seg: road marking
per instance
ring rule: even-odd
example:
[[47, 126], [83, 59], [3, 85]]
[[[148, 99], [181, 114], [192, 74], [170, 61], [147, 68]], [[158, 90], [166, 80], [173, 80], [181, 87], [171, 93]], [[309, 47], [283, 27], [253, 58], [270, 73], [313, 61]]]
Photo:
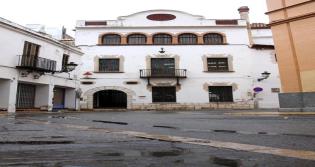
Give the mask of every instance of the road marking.
[[[118, 130], [102, 128], [95, 128], [87, 126], [68, 124], [58, 124], [58, 126], [62, 126], [67, 128], [71, 128], [83, 130], [89, 130], [102, 132], [109, 133], [126, 135], [134, 137], [169, 142], [177, 142], [196, 145], [200, 145], [212, 147], [222, 149], [230, 149], [238, 151], [244, 151], [251, 152], [268, 154], [286, 157], [302, 159], [311, 160], [315, 160], [315, 152], [313, 151], [299, 150], [287, 149], [271, 147], [255, 145], [238, 143], [231, 142], [227, 142], [212, 140], [194, 138], [186, 137], [175, 136], [155, 134], [151, 134], [143, 132], [131, 131]], [[51, 124], [49, 122], [45, 121], [33, 120], [28, 120], [35, 123], [46, 124]]]
[[224, 113], [224, 115], [243, 116], [248, 116], [246, 115], [251, 116], [276, 116], [293, 115], [293, 116], [296, 115], [300, 116], [307, 115], [314, 115], [315, 117], [315, 112], [226, 112], [228, 113]]
[[162, 135], [157, 135], [140, 132], [128, 131], [125, 131], [121, 132], [116, 132], [120, 134], [125, 134], [130, 136], [151, 139], [172, 142], [179, 142], [188, 144], [201, 145], [218, 148], [229, 149], [240, 151], [243, 151], [259, 153], [270, 154], [279, 156], [295, 158], [311, 160], [315, 160], [315, 152], [311, 151], [299, 150], [286, 149], [270, 147], [254, 145], [237, 143], [230, 142], [226, 142], [211, 140], [193, 138], [185, 137], [174, 136]]

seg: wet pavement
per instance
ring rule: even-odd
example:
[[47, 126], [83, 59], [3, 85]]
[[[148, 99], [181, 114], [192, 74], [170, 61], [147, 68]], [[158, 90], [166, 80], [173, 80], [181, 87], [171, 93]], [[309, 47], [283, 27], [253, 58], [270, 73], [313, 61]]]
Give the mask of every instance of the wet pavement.
[[190, 166], [265, 167], [301, 167], [315, 167], [315, 115], [286, 115], [260, 114], [256, 115], [243, 113], [239, 114], [230, 114], [234, 111], [210, 111], [208, 112], [97, 112], [75, 113], [18, 113], [14, 115], [0, 115], [0, 166], [15, 166], [19, 167], [30, 166], [64, 167], [133, 166], [155, 167], [166, 166]]

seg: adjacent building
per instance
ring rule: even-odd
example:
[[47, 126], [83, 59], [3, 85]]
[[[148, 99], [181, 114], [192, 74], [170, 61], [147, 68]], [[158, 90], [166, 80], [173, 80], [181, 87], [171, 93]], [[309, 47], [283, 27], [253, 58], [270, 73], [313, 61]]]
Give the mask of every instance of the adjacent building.
[[314, 50], [315, 42], [315, 0], [309, 0], [267, 0], [268, 8], [268, 13], [270, 20], [270, 25], [272, 30], [276, 48], [277, 58], [279, 61], [279, 68], [281, 79], [282, 91], [279, 96], [281, 110], [290, 110], [301, 111], [315, 110], [315, 48]]
[[84, 54], [77, 48], [60, 41], [43, 32], [38, 32], [22, 26], [2, 18], [0, 18], [0, 49], [1, 53], [0, 70], [0, 110], [4, 111], [13, 112], [23, 110], [36, 110], [51, 111], [54, 109], [71, 109], [75, 110], [79, 109], [80, 83], [78, 79], [81, 62], [81, 56]]
[[278, 93], [280, 89], [280, 84], [277, 60], [275, 56], [271, 30], [264, 24], [249, 24], [249, 10], [246, 6], [239, 9], [241, 18], [228, 20], [216, 19], [207, 19], [201, 16], [189, 14], [181, 11], [167, 10], [155, 10], [145, 11], [121, 17], [116, 20], [81, 20], [76, 23], [76, 44], [83, 52], [81, 72], [81, 86], [82, 90], [81, 109], [125, 108], [136, 110], [171, 110], [175, 109], [190, 110], [225, 108], [249, 109], [256, 108], [279, 108]]

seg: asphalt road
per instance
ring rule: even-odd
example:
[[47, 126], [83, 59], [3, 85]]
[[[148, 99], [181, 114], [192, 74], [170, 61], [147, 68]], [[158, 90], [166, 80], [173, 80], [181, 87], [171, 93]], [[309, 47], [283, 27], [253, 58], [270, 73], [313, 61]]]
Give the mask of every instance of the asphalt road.
[[275, 167], [315, 167], [315, 116], [309, 115], [255, 115], [228, 115], [229, 111], [193, 112], [144, 112], [107, 112], [73, 113], [45, 113], [41, 114], [35, 113], [19, 113], [15, 115], [0, 115], [0, 166], [43, 166], [66, 167], [131, 166], [159, 167], [164, 166], [212, 166]]

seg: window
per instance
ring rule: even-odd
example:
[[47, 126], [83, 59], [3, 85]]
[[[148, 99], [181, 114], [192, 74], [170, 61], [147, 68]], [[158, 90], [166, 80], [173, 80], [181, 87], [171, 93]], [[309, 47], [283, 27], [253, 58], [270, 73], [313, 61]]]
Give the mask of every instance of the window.
[[229, 71], [228, 62], [228, 58], [207, 58], [207, 63], [208, 71]]
[[176, 102], [176, 87], [152, 87], [152, 101], [155, 102]]
[[31, 66], [35, 67], [36, 65], [37, 60], [39, 52], [40, 45], [35, 44], [30, 42], [25, 41], [21, 64], [23, 66]]
[[67, 64], [69, 64], [68, 60], [69, 62], [69, 55], [65, 54], [63, 54], [62, 65], [62, 71], [65, 71], [66, 69]]
[[99, 72], [119, 72], [120, 68], [119, 70], [119, 59], [99, 59]]
[[106, 34], [108, 35], [104, 35], [102, 39], [102, 43], [105, 45], [117, 45], [121, 44], [121, 39], [120, 35], [114, 34]]
[[172, 44], [172, 36], [168, 34], [157, 34], [153, 36], [153, 44], [159, 45]]
[[154, 76], [158, 77], [159, 76], [175, 76], [175, 59], [173, 58], [151, 58], [151, 75]]
[[197, 35], [188, 33], [183, 34], [179, 35], [178, 39], [178, 43], [181, 44], [197, 44]]
[[220, 34], [213, 33], [209, 33], [209, 34], [204, 35], [203, 40], [204, 38], [204, 44], [213, 45], [218, 45], [223, 44], [223, 36]]
[[232, 86], [209, 86], [209, 101], [212, 102], [233, 102], [233, 99]]
[[137, 45], [146, 44], [146, 40], [147, 40], [145, 35], [141, 34], [132, 34], [127, 37], [127, 42], [128, 44], [132, 44]]

